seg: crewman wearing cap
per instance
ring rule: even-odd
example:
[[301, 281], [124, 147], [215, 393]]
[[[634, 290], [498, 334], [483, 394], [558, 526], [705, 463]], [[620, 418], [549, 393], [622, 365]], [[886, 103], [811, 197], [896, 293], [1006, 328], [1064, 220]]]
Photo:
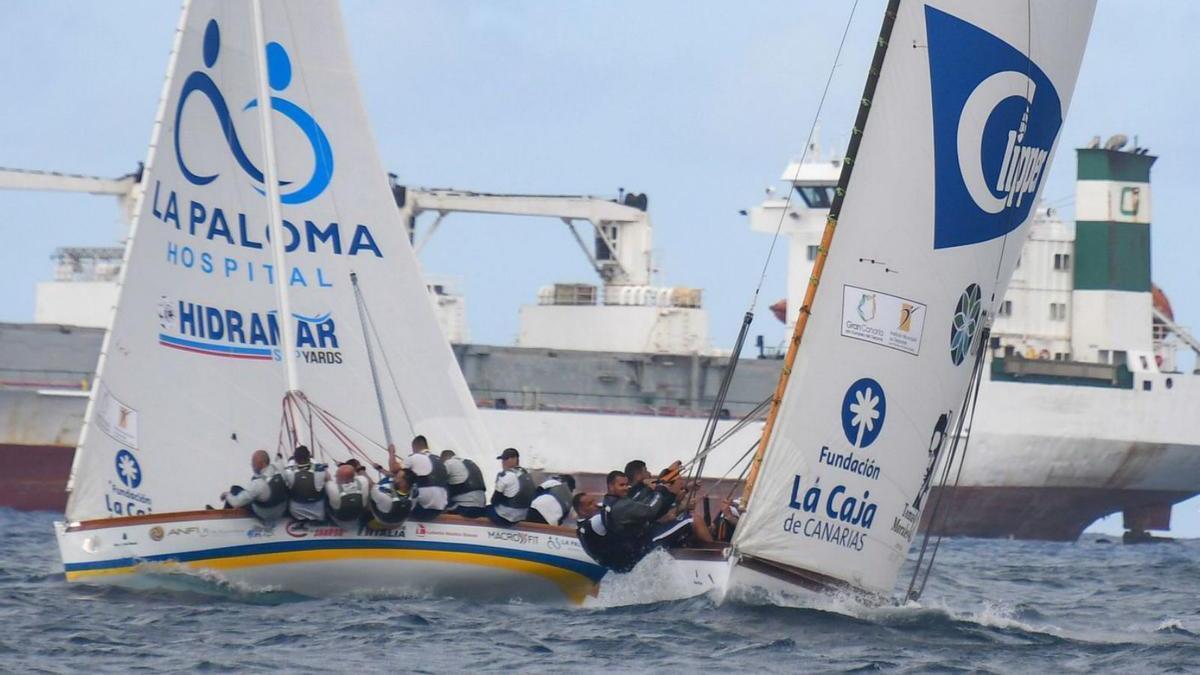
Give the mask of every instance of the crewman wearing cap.
[[520, 464], [520, 454], [515, 448], [507, 448], [496, 458], [502, 462], [502, 470], [497, 476], [490, 506], [487, 510], [487, 515], [495, 524], [506, 527], [519, 523], [525, 519], [536, 492], [536, 486], [531, 475]]

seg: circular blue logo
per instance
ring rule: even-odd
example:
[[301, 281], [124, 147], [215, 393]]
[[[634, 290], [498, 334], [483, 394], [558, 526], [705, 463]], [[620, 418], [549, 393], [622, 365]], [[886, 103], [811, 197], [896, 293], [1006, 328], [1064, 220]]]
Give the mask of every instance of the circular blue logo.
[[[184, 159], [180, 144], [184, 106], [194, 92], [207, 99], [218, 119], [227, 144], [236, 162], [255, 184], [254, 189], [264, 195], [264, 174], [246, 154], [242, 146], [227, 103], [222, 92], [209, 74], [202, 70], [197, 70], [188, 75], [181, 88], [175, 116], [174, 138], [177, 163], [184, 177], [193, 184], [203, 186], [215, 180], [219, 174], [202, 174], [192, 170]], [[298, 127], [312, 147], [315, 167], [306, 181], [280, 180], [280, 201], [285, 204], [298, 204], [307, 202], [322, 194], [331, 181], [334, 167], [333, 151], [325, 132], [309, 113], [291, 100], [273, 94], [270, 98], [271, 108], [291, 121]], [[269, 86], [277, 92], [283, 92], [293, 80], [293, 66], [285, 48], [276, 41], [265, 46]], [[205, 30], [202, 48], [203, 60], [207, 69], [213, 68], [220, 55], [220, 30], [217, 21], [210, 20]], [[242, 111], [257, 109], [258, 101], [256, 97], [245, 104]]]
[[886, 414], [886, 399], [882, 386], [872, 378], [861, 378], [853, 383], [846, 392], [842, 405], [842, 425], [847, 441], [856, 448], [864, 448], [869, 446], [875, 441], [882, 429]]
[[121, 482], [127, 487], [131, 489], [137, 489], [142, 481], [142, 475], [139, 463], [129, 450], [122, 449], [116, 454], [115, 461], [115, 466], [117, 475]]
[[976, 284], [969, 284], [961, 294], [957, 304], [952, 322], [950, 338], [950, 357], [955, 366], [961, 365], [969, 351], [978, 326], [982, 308], [981, 293], [980, 287]]

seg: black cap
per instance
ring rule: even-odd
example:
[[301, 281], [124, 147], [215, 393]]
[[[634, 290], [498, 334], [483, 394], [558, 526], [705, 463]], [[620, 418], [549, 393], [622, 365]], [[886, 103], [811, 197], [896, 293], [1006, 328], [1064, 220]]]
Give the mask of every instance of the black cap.
[[499, 460], [503, 460], [511, 458], [518, 458], [519, 460], [520, 455], [518, 451], [514, 448], [507, 448], [496, 458]]

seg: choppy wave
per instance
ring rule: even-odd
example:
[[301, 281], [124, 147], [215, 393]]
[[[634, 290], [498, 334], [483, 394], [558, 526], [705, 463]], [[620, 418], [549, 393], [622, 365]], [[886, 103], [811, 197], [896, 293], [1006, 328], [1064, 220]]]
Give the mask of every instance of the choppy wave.
[[1078, 545], [947, 539], [922, 601], [886, 606], [865, 605], [850, 597], [829, 596], [795, 606], [738, 601], [718, 603], [711, 596], [695, 596], [695, 583], [681, 576], [666, 584], [661, 573], [674, 561], [658, 555], [614, 582], [582, 608], [549, 607], [516, 602], [482, 605], [380, 589], [339, 598], [309, 599], [271, 589], [234, 585], [214, 574], [166, 568], [156, 571], [171, 589], [144, 592], [64, 583], [51, 529], [52, 515], [0, 512], [0, 544], [5, 552], [0, 578], [0, 670], [56, 672], [154, 670], [321, 671], [338, 670], [492, 671], [547, 669], [566, 672], [608, 670], [807, 672], [816, 670], [1111, 671], [1200, 671], [1200, 541], [1166, 546], [1129, 547], [1087, 539]]

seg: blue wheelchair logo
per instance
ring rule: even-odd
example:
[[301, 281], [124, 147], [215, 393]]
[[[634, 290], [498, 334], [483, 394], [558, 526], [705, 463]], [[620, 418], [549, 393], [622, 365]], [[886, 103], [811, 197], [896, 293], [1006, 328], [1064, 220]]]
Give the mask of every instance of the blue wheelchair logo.
[[1047, 171], [1049, 155], [1063, 122], [1062, 104], [1053, 83], [1037, 65], [1016, 48], [992, 34], [947, 13], [927, 6], [925, 13], [928, 39], [932, 100], [935, 166], [934, 249], [941, 249], [985, 242], [1007, 234], [1026, 221]]
[[115, 461], [116, 472], [119, 479], [125, 486], [131, 489], [137, 489], [142, 481], [142, 473], [138, 462], [131, 452], [123, 448], [116, 454]]
[[848, 442], [855, 448], [866, 448], [874, 442], [882, 430], [886, 415], [886, 397], [880, 384], [872, 378], [861, 378], [853, 383], [846, 392], [843, 399], [841, 415], [843, 431]]
[[[174, 135], [176, 158], [181, 171], [189, 182], [201, 186], [212, 183], [220, 174], [202, 174], [191, 170], [184, 159], [180, 145], [181, 120], [185, 104], [193, 93], [199, 93], [207, 98], [220, 122], [225, 140], [233, 156], [243, 171], [254, 181], [260, 185], [264, 184], [264, 173], [245, 155], [223, 94], [207, 72], [198, 70], [191, 73], [184, 82], [176, 109]], [[327, 137], [320, 126], [309, 113], [288, 99], [271, 95], [271, 108], [287, 117], [301, 130], [311, 145], [314, 157], [313, 173], [303, 185], [281, 193], [281, 202], [287, 204], [301, 204], [318, 197], [331, 182], [334, 166], [333, 152]], [[284, 47], [275, 41], [266, 45], [268, 80], [271, 89], [280, 93], [290, 85], [292, 78], [291, 61]], [[203, 42], [203, 60], [206, 67], [211, 68], [216, 64], [220, 49], [220, 30], [216, 20], [210, 20], [206, 27]], [[243, 106], [242, 112], [259, 107], [256, 97]], [[292, 181], [280, 180], [281, 189], [295, 186]], [[264, 187], [254, 186], [260, 194], [265, 194]]]

